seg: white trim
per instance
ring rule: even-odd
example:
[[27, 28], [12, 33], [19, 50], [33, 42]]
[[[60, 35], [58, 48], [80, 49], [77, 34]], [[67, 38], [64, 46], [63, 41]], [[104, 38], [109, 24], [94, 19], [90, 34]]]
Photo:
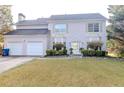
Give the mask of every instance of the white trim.
[[60, 23], [68, 22], [72, 22], [70, 23], [74, 22], [72, 23], [76, 22], [81, 23], [79, 22], [83, 23], [82, 22], [92, 21], [90, 22], [95, 21], [107, 21], [104, 19], [77, 19], [73, 20], [50, 20], [47, 22], [52, 23], [59, 23], [62, 22]]
[[[69, 32], [68, 31], [68, 24], [64, 23], [55, 23], [53, 26], [53, 32], [57, 34], [61, 34]], [[60, 25], [58, 24], [62, 24], [66, 25], [66, 31], [64, 32], [60, 31], [56, 31], [55, 28], [56, 25]]]
[[80, 50], [79, 52], [80, 46], [80, 42], [78, 41], [72, 41], [71, 44], [71, 48], [73, 48], [72, 45], [73, 43], [77, 43], [77, 49], [73, 49], [73, 54], [80, 54]]
[[[96, 22], [90, 22], [88, 23], [87, 24], [87, 32], [92, 33], [97, 33], [102, 32], [101, 29], [101, 28], [100, 24], [102, 23]], [[89, 24], [92, 24], [93, 26], [93, 32], [90, 32], [89, 29]], [[96, 32], [94, 31], [94, 27], [95, 29], [94, 25], [97, 24], [98, 24], [98, 30], [100, 31]]]

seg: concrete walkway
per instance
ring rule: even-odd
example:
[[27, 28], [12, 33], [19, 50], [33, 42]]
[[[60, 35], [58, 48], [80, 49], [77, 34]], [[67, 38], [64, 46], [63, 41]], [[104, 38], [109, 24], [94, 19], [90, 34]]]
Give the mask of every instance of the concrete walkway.
[[5, 58], [7, 57], [3, 58], [0, 58], [0, 73], [4, 72], [10, 69], [25, 63], [32, 60], [34, 58], [32, 57], [11, 57]]

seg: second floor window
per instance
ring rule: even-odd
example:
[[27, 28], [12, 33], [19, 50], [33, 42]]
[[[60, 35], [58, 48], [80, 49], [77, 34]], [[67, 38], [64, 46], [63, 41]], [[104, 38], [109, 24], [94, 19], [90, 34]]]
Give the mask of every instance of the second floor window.
[[88, 32], [99, 32], [100, 28], [99, 23], [92, 23], [88, 24]]
[[57, 32], [66, 32], [67, 31], [67, 27], [66, 24], [57, 24], [54, 26], [54, 30]]

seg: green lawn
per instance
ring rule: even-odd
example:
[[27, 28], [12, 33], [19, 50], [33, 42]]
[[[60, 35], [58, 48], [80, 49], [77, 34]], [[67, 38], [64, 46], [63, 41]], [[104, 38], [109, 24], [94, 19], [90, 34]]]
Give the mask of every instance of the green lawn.
[[94, 58], [84, 58], [80, 59], [41, 59], [43, 60], [37, 59], [33, 60], [33, 61], [26, 64], [10, 70], [4, 73], [0, 74], [0, 86], [124, 86], [124, 61], [121, 61], [113, 59]]

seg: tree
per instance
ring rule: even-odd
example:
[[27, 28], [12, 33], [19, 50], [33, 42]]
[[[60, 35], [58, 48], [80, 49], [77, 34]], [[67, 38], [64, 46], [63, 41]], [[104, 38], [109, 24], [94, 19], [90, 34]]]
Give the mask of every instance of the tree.
[[111, 24], [107, 27], [109, 28], [107, 29], [110, 41], [112, 41], [110, 40], [114, 41], [114, 43], [115, 43], [113, 47], [115, 48], [117, 54], [118, 53], [120, 55], [124, 53], [124, 5], [110, 5], [108, 9], [108, 11], [110, 14], [109, 23]]
[[0, 40], [2, 43], [3, 39], [3, 34], [4, 34], [12, 30], [12, 20], [11, 9], [11, 5], [0, 5]]

